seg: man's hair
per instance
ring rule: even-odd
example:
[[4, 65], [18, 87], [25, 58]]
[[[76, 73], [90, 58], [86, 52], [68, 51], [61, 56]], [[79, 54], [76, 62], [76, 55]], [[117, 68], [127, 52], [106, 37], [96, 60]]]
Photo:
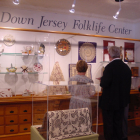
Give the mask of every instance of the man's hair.
[[119, 47], [113, 46], [111, 48], [110, 46], [108, 53], [109, 51], [110, 56], [113, 58], [120, 58], [120, 55], [121, 51]]
[[87, 63], [85, 61], [81, 60], [79, 60], [76, 65], [76, 68], [78, 72], [86, 72], [88, 67]]

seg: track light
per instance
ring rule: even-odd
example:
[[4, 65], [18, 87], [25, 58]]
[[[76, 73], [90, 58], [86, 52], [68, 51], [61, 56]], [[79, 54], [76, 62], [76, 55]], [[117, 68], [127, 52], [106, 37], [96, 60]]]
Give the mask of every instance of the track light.
[[72, 5], [72, 9], [69, 10], [70, 13], [75, 13], [75, 9], [74, 9], [76, 1], [77, 0], [74, 0], [74, 1]]
[[112, 17], [115, 19], [117, 19], [119, 14], [121, 10], [121, 8], [116, 12], [115, 16]]
[[71, 13], [75, 13], [75, 10], [74, 9], [70, 9], [69, 12]]
[[76, 7], [75, 6], [76, 0], [74, 0], [73, 5], [72, 3], [72, 8]]
[[124, 1], [122, 0], [116, 0], [114, 1], [119, 2], [120, 7], [118, 11], [116, 12], [115, 16], [113, 16], [114, 19], [118, 19], [118, 16], [121, 10], [121, 1]]
[[13, 2], [16, 6], [17, 5], [19, 4], [19, 0], [13, 0]]

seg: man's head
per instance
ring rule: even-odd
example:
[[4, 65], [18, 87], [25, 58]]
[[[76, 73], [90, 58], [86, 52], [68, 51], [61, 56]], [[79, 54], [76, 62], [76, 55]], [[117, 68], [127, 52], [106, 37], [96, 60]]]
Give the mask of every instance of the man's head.
[[113, 46], [111, 48], [110, 46], [108, 53], [109, 51], [109, 57], [110, 55], [111, 59], [118, 58], [120, 58], [120, 55], [121, 51], [119, 47]]
[[82, 60], [79, 60], [76, 65], [76, 68], [78, 72], [83, 73], [87, 71], [88, 66], [86, 62]]

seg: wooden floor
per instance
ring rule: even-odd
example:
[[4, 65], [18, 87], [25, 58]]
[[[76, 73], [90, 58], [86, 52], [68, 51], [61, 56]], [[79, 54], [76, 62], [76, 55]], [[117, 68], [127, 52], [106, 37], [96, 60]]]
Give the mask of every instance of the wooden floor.
[[[140, 125], [139, 127], [135, 126], [136, 127], [129, 127], [128, 130], [128, 140], [140, 140]], [[100, 134], [99, 136], [99, 140], [105, 140], [103, 134]]]

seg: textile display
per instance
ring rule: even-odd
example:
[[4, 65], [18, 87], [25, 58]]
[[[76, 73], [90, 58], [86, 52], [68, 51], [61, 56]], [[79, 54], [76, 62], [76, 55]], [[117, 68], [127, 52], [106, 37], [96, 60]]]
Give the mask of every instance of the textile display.
[[52, 72], [51, 71], [50, 81], [53, 81], [54, 86], [55, 85], [59, 85], [60, 80], [61, 81], [65, 81], [62, 71], [59, 65], [59, 62], [56, 62], [54, 65]]
[[[47, 133], [47, 125], [48, 127], [48, 134], [49, 140], [57, 140], [69, 138], [74, 137], [89, 135], [93, 134], [92, 130], [91, 129], [91, 124], [89, 112], [88, 108], [81, 108], [77, 109], [62, 110], [54, 111], [48, 111], [48, 114], [47, 113], [45, 114], [43, 123], [41, 128], [39, 129], [38, 130], [42, 136], [46, 139], [47, 134], [45, 134], [44, 135], [45, 129]], [[48, 115], [48, 119], [47, 120], [47, 115]]]
[[97, 43], [93, 42], [84, 42], [80, 41], [78, 44], [78, 60], [83, 60], [87, 62], [88, 63], [96, 63], [96, 49]]
[[[72, 77], [78, 74], [77, 70], [76, 69], [76, 64], [69, 64], [69, 77]], [[92, 79], [91, 68], [91, 64], [88, 64], [88, 68], [85, 75], [86, 76], [91, 79]]]
[[49, 86], [47, 92], [48, 90], [48, 95], [52, 95], [65, 94], [67, 93], [68, 89], [66, 85], [56, 85], [52, 86]]

